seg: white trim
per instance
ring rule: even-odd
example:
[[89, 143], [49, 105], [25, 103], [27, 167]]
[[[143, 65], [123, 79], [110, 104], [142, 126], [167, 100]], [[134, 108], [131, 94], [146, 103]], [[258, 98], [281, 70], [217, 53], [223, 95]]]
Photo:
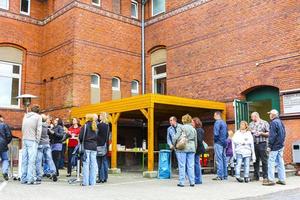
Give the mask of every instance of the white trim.
[[[131, 12], [131, 17], [137, 19], [138, 19], [139, 14], [138, 13], [138, 2], [134, 0], [131, 0], [131, 7], [132, 6], [133, 3], [136, 7], [136, 14], [134, 17], [132, 14], [132, 9]], [[130, 6], [130, 10], [131, 8]]]
[[91, 81], [90, 87], [95, 88], [100, 88], [100, 76], [97, 74], [91, 74], [91, 78], [92, 80], [92, 76], [96, 76], [98, 80], [97, 83], [98, 84], [92, 84], [92, 83]]
[[159, 74], [154, 75], [156, 74], [154, 74], [155, 70], [155, 68], [162, 66], [166, 66], [166, 63], [160, 63], [162, 64], [153, 65], [152, 68], [152, 93], [155, 93], [155, 80], [163, 78], [166, 78], [167, 76], [167, 72]]
[[[152, 17], [156, 16], [162, 13], [165, 13], [166, 11], [166, 5], [164, 4], [164, 10], [158, 13], [154, 14], [153, 11], [153, 0], [151, 2], [151, 13]], [[165, 4], [165, 0], [164, 1]]]
[[21, 10], [21, 8], [22, 0], [20, 0], [20, 13], [26, 15], [28, 15], [29, 17], [30, 13], [31, 1], [32, 0], [28, 0], [28, 12], [25, 12]]
[[98, 3], [94, 3], [93, 0], [91, 0], [92, 5], [99, 6], [99, 8], [101, 4], [101, 0], [98, 0]]
[[[9, 10], [9, 0], [6, 0], [7, 4], [7, 5], [6, 9], [5, 7], [2, 7], [0, 6], [1, 9]], [[0, 0], [0, 1], [1, 1], [2, 0]]]
[[113, 82], [113, 79], [117, 79], [118, 81], [118, 87], [113, 87], [112, 85], [112, 90], [115, 91], [120, 91], [120, 78], [116, 77], [113, 77], [112, 80]]
[[[19, 80], [19, 84], [18, 97], [21, 93], [22, 77], [22, 65], [20, 64], [18, 64], [10, 62], [6, 62], [0, 61], [0, 63], [7, 64], [12, 66], [17, 65], [15, 66], [19, 66], [19, 75], [13, 74], [10, 75], [10, 76], [2, 74], [0, 74], [0, 76], [5, 77], [14, 78], [18, 78]], [[18, 105], [12, 105], [4, 106], [0, 105], [0, 108], [12, 108], [19, 109], [20, 107], [20, 100], [18, 100]], [[13, 98], [12, 96], [11, 98]]]
[[139, 94], [139, 81], [135, 80], [131, 80], [133, 81], [131, 83], [132, 85], [132, 83], [136, 83], [137, 85], [137, 89], [133, 89], [132, 86], [131, 84], [131, 86], [131, 93], [138, 94]]

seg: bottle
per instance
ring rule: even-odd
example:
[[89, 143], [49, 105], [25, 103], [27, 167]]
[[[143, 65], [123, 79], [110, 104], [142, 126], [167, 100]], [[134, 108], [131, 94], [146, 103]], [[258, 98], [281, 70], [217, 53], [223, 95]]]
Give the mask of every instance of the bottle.
[[146, 150], [147, 148], [146, 140], [143, 140], [142, 146], [142, 150]]

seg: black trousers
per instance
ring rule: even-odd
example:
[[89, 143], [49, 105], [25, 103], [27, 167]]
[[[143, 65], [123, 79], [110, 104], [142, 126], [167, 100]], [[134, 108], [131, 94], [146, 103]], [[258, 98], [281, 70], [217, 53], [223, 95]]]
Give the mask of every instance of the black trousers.
[[71, 161], [72, 157], [72, 154], [75, 148], [73, 147], [68, 147], [68, 162], [67, 173], [70, 174], [71, 174], [72, 170], [72, 165]]
[[262, 142], [264, 143], [255, 144], [255, 148], [256, 162], [254, 164], [254, 174], [255, 178], [259, 178], [260, 176], [260, 161], [262, 161], [262, 164], [263, 178], [266, 179], [268, 178], [268, 157], [267, 148], [267, 144], [266, 142]]
[[59, 176], [59, 166], [61, 158], [62, 153], [60, 152], [62, 151], [52, 151], [52, 155], [53, 161], [55, 165], [56, 169], [56, 175]]

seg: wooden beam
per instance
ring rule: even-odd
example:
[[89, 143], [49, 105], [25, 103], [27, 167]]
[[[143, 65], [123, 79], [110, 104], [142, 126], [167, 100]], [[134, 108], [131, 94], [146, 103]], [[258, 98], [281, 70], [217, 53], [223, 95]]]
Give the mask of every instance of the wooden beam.
[[155, 108], [151, 107], [149, 108], [148, 109], [148, 171], [153, 171], [154, 169], [154, 109]]
[[118, 120], [120, 116], [120, 113], [113, 113], [112, 116], [112, 147], [111, 164], [111, 168], [113, 169], [117, 168], [117, 134], [118, 124]]
[[148, 120], [149, 117], [148, 112], [146, 109], [140, 109], [140, 110], [146, 118]]

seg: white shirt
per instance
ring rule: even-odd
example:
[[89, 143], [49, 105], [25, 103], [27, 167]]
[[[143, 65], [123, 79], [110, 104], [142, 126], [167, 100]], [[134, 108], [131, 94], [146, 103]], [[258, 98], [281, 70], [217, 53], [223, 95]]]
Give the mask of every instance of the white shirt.
[[243, 132], [243, 131], [238, 130], [234, 135], [232, 139], [232, 143], [233, 153], [235, 159], [237, 154], [241, 154], [244, 157], [251, 157], [252, 155], [252, 159], [255, 163], [256, 158], [255, 155], [254, 146], [253, 137], [250, 131]]

